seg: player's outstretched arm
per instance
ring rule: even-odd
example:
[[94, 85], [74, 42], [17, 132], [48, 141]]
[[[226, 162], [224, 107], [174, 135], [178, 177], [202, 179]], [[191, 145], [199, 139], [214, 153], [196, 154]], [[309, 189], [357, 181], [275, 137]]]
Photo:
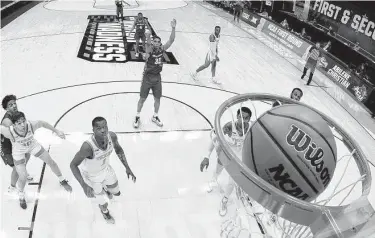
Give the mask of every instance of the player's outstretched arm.
[[86, 142], [84, 142], [81, 147], [79, 151], [78, 151], [73, 159], [70, 164], [70, 168], [74, 176], [80, 184], [82, 187], [85, 193], [88, 197], [93, 197], [95, 196], [93, 191], [92, 188], [87, 185], [84, 181], [80, 171], [78, 167], [83, 161], [84, 159], [92, 157], [93, 153], [91, 148], [89, 144]]
[[217, 140], [214, 129], [212, 129], [210, 135], [211, 139], [210, 143], [208, 147], [208, 152], [207, 156], [205, 156], [200, 165], [200, 169], [202, 173], [204, 169], [204, 168], [208, 169], [209, 163], [209, 158], [210, 158], [213, 151], [215, 147], [214, 142], [214, 140]]
[[151, 33], [151, 31], [149, 31], [147, 32], [146, 30], [145, 34], [146, 38], [145, 47], [145, 60], [147, 60], [149, 58], [150, 54], [152, 51]]
[[114, 146], [115, 151], [118, 156], [118, 157], [125, 167], [128, 178], [131, 177], [134, 182], [136, 181], [136, 177], [135, 176], [131, 170], [129, 166], [125, 155], [123, 150], [121, 146], [118, 142], [118, 140], [117, 135], [113, 132], [109, 132], [110, 135]]
[[175, 39], [175, 35], [176, 21], [174, 18], [171, 22], [172, 31], [169, 39], [164, 45], [163, 47], [165, 51], [166, 50], [173, 44], [173, 43]]
[[65, 134], [61, 131], [57, 129], [48, 123], [44, 121], [40, 121], [41, 120], [37, 121], [30, 121], [31, 124], [34, 130], [35, 131], [40, 128], [45, 128], [57, 134], [60, 138], [65, 139]]

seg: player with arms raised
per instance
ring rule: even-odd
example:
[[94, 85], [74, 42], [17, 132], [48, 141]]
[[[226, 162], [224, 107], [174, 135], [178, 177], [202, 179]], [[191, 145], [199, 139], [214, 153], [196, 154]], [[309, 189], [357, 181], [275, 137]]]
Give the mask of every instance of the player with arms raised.
[[154, 36], [152, 42], [150, 34], [146, 34], [147, 39], [146, 44], [146, 55], [145, 57], [146, 61], [144, 69], [142, 82], [140, 92], [140, 98], [138, 102], [137, 110], [137, 114], [134, 121], [133, 126], [137, 129], [141, 123], [140, 118], [140, 113], [142, 109], [143, 105], [147, 98], [151, 88], [153, 93], [154, 99], [154, 114], [152, 118], [152, 122], [162, 128], [163, 124], [159, 118], [158, 113], [160, 106], [160, 99], [162, 95], [162, 91], [161, 72], [163, 68], [163, 57], [164, 53], [173, 43], [175, 39], [176, 20], [174, 18], [171, 22], [172, 31], [169, 40], [163, 45], [161, 42], [161, 38], [157, 36]]
[[145, 36], [146, 31], [146, 27], [147, 25], [147, 29], [151, 30], [151, 28], [146, 18], [144, 18], [142, 13], [138, 13], [138, 15], [134, 22], [134, 23], [129, 33], [128, 34], [128, 38], [135, 27], [136, 29], [135, 35], [134, 37], [136, 41], [135, 50], [135, 57], [139, 57], [139, 43], [141, 39], [144, 45], [146, 42], [146, 34]]
[[13, 114], [12, 121], [13, 125], [9, 127], [0, 126], [1, 134], [5, 137], [11, 140], [12, 146], [12, 154], [15, 166], [19, 177], [18, 181], [19, 187], [19, 199], [21, 208], [26, 209], [27, 207], [24, 191], [26, 184], [27, 175], [26, 166], [26, 154], [30, 154], [39, 158], [49, 166], [54, 174], [59, 178], [61, 184], [67, 191], [71, 192], [72, 189], [67, 180], [65, 180], [58, 166], [47, 151], [40, 145], [34, 137], [34, 132], [38, 129], [43, 127], [57, 134], [60, 138], [65, 139], [64, 133], [56, 129], [45, 121], [28, 121], [23, 113], [18, 111]]
[[[120, 192], [117, 178], [115, 172], [109, 163], [110, 156], [114, 149], [118, 157], [125, 167], [127, 176], [132, 178], [135, 183], [136, 179], [128, 164], [123, 150], [118, 141], [117, 136], [114, 132], [108, 131], [108, 128], [106, 119], [102, 117], [97, 117], [93, 119], [92, 124], [94, 134], [86, 141], [82, 145], [80, 149], [76, 154], [70, 165], [73, 174], [82, 187], [87, 197], [94, 198], [95, 202], [99, 204], [100, 210], [105, 220], [109, 223], [115, 223], [114, 219], [109, 212], [108, 208], [108, 204], [105, 199], [105, 193], [110, 198], [114, 196], [119, 196]], [[82, 165], [81, 170], [77, 166]]]

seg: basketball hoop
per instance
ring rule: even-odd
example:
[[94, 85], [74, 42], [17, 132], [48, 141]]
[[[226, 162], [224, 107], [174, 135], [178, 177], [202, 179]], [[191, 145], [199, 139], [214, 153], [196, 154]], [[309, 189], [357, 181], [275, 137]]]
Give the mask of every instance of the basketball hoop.
[[[267, 227], [271, 224], [279, 230], [277, 237], [316, 237], [320, 238], [333, 237], [353, 237], [364, 231], [363, 237], [370, 237], [375, 231], [366, 230], [375, 212], [368, 199], [371, 186], [371, 172], [366, 157], [354, 139], [349, 136], [341, 127], [326, 115], [307, 105], [284, 97], [267, 94], [242, 94], [229, 99], [220, 106], [216, 113], [214, 125], [218, 140], [223, 150], [218, 157], [243, 194], [236, 196], [244, 202], [244, 195], [249, 197], [265, 209], [262, 217], [256, 217], [258, 221], [268, 235]], [[253, 106], [262, 104], [266, 107], [276, 100], [284, 104], [298, 104], [307, 107], [316, 112], [324, 119], [350, 153], [337, 159], [344, 173], [335, 183], [331, 182], [327, 189], [333, 193], [325, 198], [320, 196], [312, 202], [307, 202], [296, 198], [278, 189], [264, 180], [246, 166], [242, 161], [239, 155], [227, 141], [222, 130], [223, 126], [222, 121], [223, 114], [232, 107], [238, 108], [245, 103], [250, 101]], [[349, 166], [350, 161], [354, 160], [357, 167], [358, 178], [354, 182], [339, 189]], [[343, 191], [350, 189], [349, 195], [356, 196], [350, 203], [344, 205], [347, 195], [340, 201], [334, 201], [335, 196]], [[355, 186], [361, 186], [361, 195], [357, 193], [352, 194]], [[335, 205], [327, 205], [333, 201]]]

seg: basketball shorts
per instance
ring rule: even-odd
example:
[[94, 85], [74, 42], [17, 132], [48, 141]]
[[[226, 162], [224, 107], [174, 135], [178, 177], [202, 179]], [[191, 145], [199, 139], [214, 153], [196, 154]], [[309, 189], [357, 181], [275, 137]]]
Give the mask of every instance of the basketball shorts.
[[152, 90], [154, 98], [160, 99], [162, 95], [162, 90], [161, 75], [159, 74], [153, 75], [149, 74], [145, 74], [144, 73], [140, 91], [140, 97], [143, 98], [147, 98], [150, 90]]
[[104, 186], [107, 186], [115, 184], [118, 180], [114, 170], [113, 169], [109, 164], [106, 169], [97, 174], [93, 175], [85, 171], [82, 171], [82, 176], [84, 181], [88, 186], [92, 187], [95, 193], [96, 194], [100, 194], [102, 191]]
[[119, 15], [123, 15], [123, 8], [118, 6], [116, 8], [116, 14]]
[[212, 63], [216, 61], [216, 54], [212, 54], [211, 52], [208, 52], [206, 56], [206, 62], [208, 62]]
[[309, 58], [306, 63], [305, 67], [309, 69], [310, 69], [310, 73], [314, 73], [317, 63], [317, 61], [310, 58]]
[[136, 32], [134, 37], [136, 41], [142, 40], [142, 42], [146, 42], [146, 37], [144, 32]]
[[240, 7], [235, 7], [234, 10], [234, 15], [238, 17], [239, 17], [242, 10], [242, 8]]
[[15, 166], [16, 165], [26, 163], [26, 154], [28, 154], [38, 157], [45, 152], [45, 149], [38, 143], [36, 142], [26, 150], [21, 151], [13, 150], [12, 154]]

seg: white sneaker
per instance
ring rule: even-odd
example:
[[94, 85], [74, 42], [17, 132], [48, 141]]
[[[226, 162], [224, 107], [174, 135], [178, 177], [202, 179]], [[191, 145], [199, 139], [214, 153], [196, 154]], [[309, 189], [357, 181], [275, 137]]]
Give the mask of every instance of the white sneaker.
[[135, 128], [139, 128], [140, 124], [140, 118], [141, 117], [137, 116], [136, 115], [135, 120], [133, 124], [134, 129]]
[[29, 182], [33, 181], [33, 177], [32, 176], [28, 174], [27, 177], [27, 181]]
[[197, 81], [197, 74], [198, 73], [195, 72], [191, 73], [191, 75], [192, 79], [193, 77], [193, 80]]
[[219, 214], [221, 216], [225, 216], [227, 213], [227, 208], [228, 198], [224, 196], [221, 201], [220, 205]]
[[222, 84], [220, 81], [213, 77], [211, 79], [213, 83], [220, 85]]
[[152, 118], [152, 122], [153, 122], [160, 127], [164, 126], [163, 125], [163, 123], [161, 121], [158, 116], [153, 116]]
[[111, 214], [110, 215], [109, 210], [105, 213], [101, 210], [100, 210], [104, 218], [108, 224], [115, 224], [115, 220]]
[[17, 187], [9, 186], [8, 189], [8, 194], [11, 195], [15, 195], [19, 192], [18, 191]]
[[207, 192], [210, 193], [212, 192], [214, 188], [218, 188], [218, 184], [217, 180], [213, 179], [212, 180], [208, 182], [208, 187]]

